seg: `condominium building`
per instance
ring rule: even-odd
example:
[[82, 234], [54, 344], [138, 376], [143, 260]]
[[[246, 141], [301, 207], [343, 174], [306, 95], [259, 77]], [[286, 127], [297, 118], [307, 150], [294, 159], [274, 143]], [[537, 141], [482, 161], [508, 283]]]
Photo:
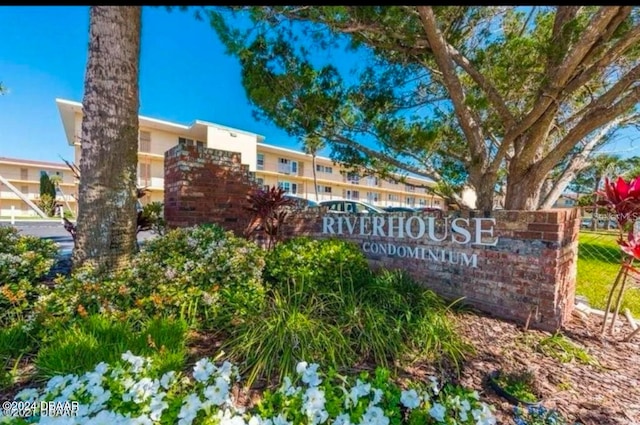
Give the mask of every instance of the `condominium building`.
[[[241, 153], [242, 162], [248, 165], [260, 185], [281, 187], [288, 192], [307, 199], [317, 199], [314, 187], [313, 159], [310, 154], [265, 143], [261, 135], [204, 121], [196, 120], [189, 126], [141, 116], [139, 120], [138, 162], [138, 185], [148, 189], [148, 195], [140, 201], [144, 203], [155, 201], [162, 202], [164, 197], [164, 153], [178, 143], [190, 141], [199, 146]], [[315, 161], [318, 200], [339, 199], [356, 199], [380, 206], [445, 207], [443, 198], [429, 193], [428, 188], [436, 184], [430, 180], [407, 176], [405, 184], [383, 180], [377, 177], [347, 172], [346, 168], [334, 163], [330, 158], [316, 156]], [[81, 153], [80, 142], [82, 111], [82, 103], [57, 99], [57, 103], [69, 145], [75, 146], [75, 161], [78, 165]]]
[[66, 164], [60, 163], [0, 157], [0, 216], [33, 217], [39, 214], [29, 205], [29, 201], [37, 206], [40, 198], [40, 178], [43, 173], [53, 176], [60, 176], [56, 198], [58, 202], [65, 210], [70, 209], [74, 214], [76, 210], [76, 200], [74, 196], [77, 191], [77, 182], [72, 172]]

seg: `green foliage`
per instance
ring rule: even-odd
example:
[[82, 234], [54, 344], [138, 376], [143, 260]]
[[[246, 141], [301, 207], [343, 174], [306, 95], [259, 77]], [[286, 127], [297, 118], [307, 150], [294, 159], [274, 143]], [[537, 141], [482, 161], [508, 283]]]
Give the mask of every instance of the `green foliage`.
[[207, 225], [184, 229], [176, 229], [149, 241], [134, 259], [130, 269], [109, 275], [102, 275], [87, 267], [77, 270], [71, 277], [60, 280], [55, 292], [40, 300], [38, 312], [49, 320], [59, 316], [67, 317], [76, 314], [106, 314], [118, 317], [153, 317], [159, 314], [185, 318], [191, 325], [213, 328], [218, 324], [229, 326], [259, 312], [264, 302], [264, 292], [261, 277], [265, 253], [253, 243], [233, 236], [231, 232], [225, 232], [219, 226]]
[[[594, 232], [582, 230], [579, 235], [578, 259], [576, 285], [576, 294], [585, 296], [592, 307], [604, 310], [606, 306], [607, 298], [612, 283], [615, 279], [619, 270], [620, 260], [620, 249], [616, 242], [617, 234], [609, 232]], [[632, 286], [623, 293], [621, 309], [628, 308], [635, 317], [640, 317], [640, 289]]]
[[473, 349], [457, 335], [446, 306], [433, 292], [423, 288], [403, 273], [386, 271], [375, 274], [371, 272], [361, 252], [354, 244], [334, 239], [316, 240], [300, 237], [281, 244], [268, 254], [264, 275], [269, 287], [268, 306], [261, 314], [230, 330], [231, 337], [225, 344], [225, 349], [247, 369], [250, 381], [259, 378], [271, 378], [271, 373], [304, 358], [322, 362], [336, 368], [350, 367], [358, 361], [371, 360], [380, 365], [390, 365], [397, 360], [417, 358], [435, 361], [447, 360], [456, 365]]
[[291, 281], [304, 282], [305, 286], [313, 290], [336, 288], [346, 282], [353, 282], [358, 286], [371, 276], [366, 259], [360, 249], [353, 243], [338, 239], [315, 240], [308, 237], [296, 237], [278, 245], [267, 255], [264, 273], [265, 283], [273, 285], [281, 285]]
[[334, 322], [328, 319], [339, 307], [341, 301], [336, 298], [329, 300], [312, 293], [302, 285], [292, 285], [286, 289], [276, 288], [271, 292], [266, 308], [258, 315], [251, 317], [247, 321], [232, 329], [230, 338], [224, 342], [224, 349], [232, 358], [243, 359], [243, 367], [247, 372], [247, 386], [260, 377], [271, 378], [277, 372], [280, 379], [302, 359], [313, 359], [331, 365], [345, 366], [353, 362], [355, 355], [349, 341]]
[[0, 326], [6, 326], [20, 320], [24, 319], [37, 295], [37, 287], [39, 282], [49, 271], [54, 262], [58, 250], [54, 242], [36, 237], [25, 235], [20, 235], [14, 227], [0, 227]]
[[131, 322], [114, 320], [101, 316], [93, 315], [69, 325], [59, 327], [42, 346], [35, 360], [38, 376], [43, 377], [51, 377], [55, 375], [73, 373], [79, 374], [90, 371], [99, 362], [115, 363], [119, 361], [122, 353], [129, 350], [138, 355], [151, 356], [154, 370], [160, 373], [183, 367], [186, 357], [186, 323], [180, 320], [156, 319], [145, 322], [138, 330]]
[[535, 379], [533, 374], [529, 371], [509, 372], [500, 371], [496, 376], [492, 378], [504, 391], [521, 401], [532, 403], [538, 402], [538, 397], [535, 392]]
[[[638, 14], [627, 10], [617, 10], [619, 19], [609, 20], [601, 7], [586, 7], [571, 11], [562, 7], [430, 6], [329, 6], [315, 7], [283, 6], [228, 7], [238, 14], [216, 9], [209, 11], [210, 23], [229, 52], [240, 60], [242, 83], [258, 117], [272, 122], [295, 137], [326, 140], [335, 160], [374, 171], [384, 177], [392, 172], [413, 173], [445, 182], [437, 189], [454, 192], [466, 183], [479, 189], [482, 205], [492, 205], [493, 189], [506, 188], [506, 199], [522, 197], [520, 179], [530, 183], [531, 203], [540, 195], [543, 179], [568, 165], [578, 167], [584, 156], [608, 141], [615, 131], [635, 124], [633, 85], [614, 86], [617, 81], [632, 80], [638, 61]], [[584, 55], [578, 53], [590, 39], [586, 32], [597, 27], [611, 35], [592, 42]], [[440, 46], [435, 35], [424, 28], [431, 25], [448, 48]], [[427, 12], [432, 13], [435, 23], [425, 24]], [[605, 117], [597, 112], [601, 106], [612, 112]], [[589, 151], [585, 147], [592, 138], [597, 140]], [[611, 70], [615, 70], [614, 80], [605, 78]], [[555, 104], [548, 110], [550, 92]], [[552, 126], [559, 122], [563, 128], [559, 132]], [[620, 118], [620, 125], [606, 128]], [[562, 173], [552, 175], [557, 182]]]
[[159, 202], [150, 202], [144, 206], [141, 212], [139, 213], [137, 221], [138, 227], [138, 232], [150, 230], [156, 234], [163, 235], [166, 233], [166, 223], [164, 217], [164, 210], [163, 203]]
[[554, 333], [554, 334], [540, 340], [537, 345], [537, 349], [544, 354], [556, 359], [562, 363], [566, 363], [575, 360], [583, 364], [597, 365], [599, 363], [591, 355], [582, 348], [572, 342], [560, 333]]
[[47, 215], [51, 217], [55, 215], [56, 197], [56, 189], [55, 185], [51, 180], [49, 176], [46, 172], [41, 172], [40, 181], [40, 196], [38, 201], [38, 205]]

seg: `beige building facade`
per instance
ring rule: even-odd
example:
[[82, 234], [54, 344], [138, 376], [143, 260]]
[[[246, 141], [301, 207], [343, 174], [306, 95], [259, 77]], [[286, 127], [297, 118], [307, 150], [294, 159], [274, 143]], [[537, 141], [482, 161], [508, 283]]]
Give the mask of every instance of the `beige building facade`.
[[50, 177], [56, 175], [60, 177], [59, 187], [56, 197], [57, 201], [66, 211], [69, 207], [75, 215], [76, 209], [76, 200], [74, 196], [77, 192], [77, 183], [73, 174], [66, 164], [13, 158], [0, 157], [0, 216], [9, 218], [12, 214], [16, 217], [38, 217], [37, 212], [29, 206], [22, 196], [37, 205], [40, 198], [40, 178], [42, 173], [47, 173]]
[[[154, 201], [164, 202], [164, 152], [181, 142], [192, 141], [195, 145], [216, 149], [241, 153], [243, 163], [249, 166], [259, 184], [266, 186], [280, 186], [290, 193], [305, 198], [315, 200], [312, 156], [303, 152], [264, 143], [264, 136], [196, 119], [190, 126], [139, 116], [138, 185], [148, 189], [148, 195], [140, 201], [144, 204]], [[355, 199], [379, 206], [445, 207], [443, 199], [429, 193], [426, 188], [436, 184], [430, 180], [408, 177], [406, 183], [396, 183], [382, 180], [376, 177], [347, 173], [344, 168], [325, 157], [316, 157], [316, 172], [318, 191], [318, 200], [341, 199]], [[75, 163], [80, 164], [80, 142], [82, 111], [81, 103], [60, 99], [56, 99], [69, 145], [75, 146]]]

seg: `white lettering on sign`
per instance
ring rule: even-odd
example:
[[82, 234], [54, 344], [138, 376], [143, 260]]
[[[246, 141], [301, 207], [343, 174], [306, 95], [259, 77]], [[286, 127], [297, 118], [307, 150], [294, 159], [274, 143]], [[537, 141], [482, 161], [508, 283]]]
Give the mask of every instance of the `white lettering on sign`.
[[[381, 216], [365, 217], [343, 216], [334, 216], [327, 214], [323, 217], [322, 234], [339, 235], [374, 236], [401, 239], [407, 238], [415, 240], [421, 239], [432, 242], [441, 242], [450, 241], [456, 244], [464, 245], [468, 244], [486, 246], [495, 246], [498, 242], [498, 238], [493, 237], [494, 232], [495, 218], [456, 218], [449, 223], [449, 217], [438, 220], [442, 223], [440, 235], [437, 231], [437, 219], [433, 217], [412, 216], [406, 219], [401, 216], [393, 216], [385, 217]], [[492, 223], [491, 227], [483, 229], [484, 222]]]

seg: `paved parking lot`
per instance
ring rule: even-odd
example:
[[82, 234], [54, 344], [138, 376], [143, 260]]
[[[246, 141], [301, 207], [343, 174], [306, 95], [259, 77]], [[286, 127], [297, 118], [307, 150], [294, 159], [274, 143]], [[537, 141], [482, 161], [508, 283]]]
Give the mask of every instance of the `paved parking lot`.
[[[16, 227], [22, 234], [31, 235], [52, 240], [58, 244], [62, 253], [70, 253], [73, 248], [73, 241], [71, 235], [64, 229], [63, 225], [60, 221], [44, 220], [16, 220], [14, 227]], [[142, 232], [137, 236], [140, 242], [156, 236], [156, 235], [150, 232]], [[11, 224], [9, 220], [0, 220], [0, 226], [10, 226]]]

